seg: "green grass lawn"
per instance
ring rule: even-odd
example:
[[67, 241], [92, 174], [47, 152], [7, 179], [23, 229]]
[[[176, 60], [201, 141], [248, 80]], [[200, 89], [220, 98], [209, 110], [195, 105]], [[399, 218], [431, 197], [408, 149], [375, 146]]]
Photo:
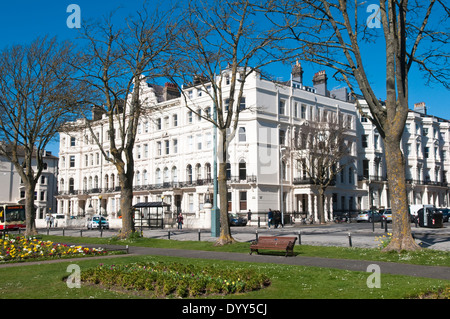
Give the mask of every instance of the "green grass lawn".
[[[23, 265], [7, 268], [0, 268], [0, 298], [29, 299], [39, 298], [44, 299], [98, 299], [125, 299], [143, 297], [131, 292], [116, 292], [99, 287], [82, 285], [82, 288], [68, 288], [64, 278], [70, 274], [67, 270], [68, 265], [75, 263], [83, 269], [96, 266], [100, 263], [113, 264], [146, 261], [182, 262], [200, 265], [214, 265], [220, 267], [232, 267], [237, 270], [252, 267], [268, 275], [272, 282], [268, 288], [244, 294], [227, 296], [226, 298], [267, 299], [322, 299], [350, 299], [392, 299], [416, 297], [429, 292], [447, 291], [447, 299], [450, 286], [450, 281], [397, 275], [381, 274], [381, 288], [367, 288], [367, 279], [371, 273], [312, 267], [210, 260], [155, 256], [130, 256], [122, 255], [117, 257], [98, 260], [86, 258], [70, 262], [66, 261], [51, 264]], [[450, 253], [424, 249], [414, 253], [383, 253], [376, 249], [370, 249], [297, 245], [295, 249], [296, 256], [312, 256], [332, 258], [358, 259], [430, 265], [450, 266]], [[187, 241], [141, 238], [123, 241], [109, 238], [66, 237], [44, 236], [43, 240], [50, 240], [54, 242], [86, 244], [109, 244], [143, 246], [166, 248], [192, 249], [249, 253], [249, 243], [238, 243], [217, 248], [210, 242]], [[224, 298], [219, 295], [208, 298]]]
[[[344, 299], [348, 298], [365, 299], [393, 299], [414, 297], [432, 291], [447, 289], [450, 285], [449, 281], [395, 275], [381, 274], [381, 288], [368, 288], [366, 283], [369, 273], [330, 269], [315, 267], [291, 266], [274, 264], [244, 263], [216, 260], [189, 259], [172, 257], [148, 256], [140, 256], [126, 257], [120, 257], [98, 260], [88, 259], [74, 261], [82, 269], [96, 266], [100, 263], [107, 264], [132, 263], [130, 262], [145, 261], [180, 262], [201, 265], [213, 265], [219, 267], [233, 267], [236, 271], [250, 267], [263, 272], [271, 278], [271, 285], [267, 288], [249, 293], [227, 296], [227, 298], [266, 299], [322, 299]], [[132, 292], [116, 292], [99, 287], [82, 285], [82, 288], [68, 288], [64, 278], [70, 274], [66, 269], [72, 262], [61, 262], [52, 264], [30, 265], [0, 269], [0, 298], [27, 299], [39, 298], [44, 299], [115, 299], [142, 298]], [[214, 296], [211, 298], [223, 298], [223, 296]]]

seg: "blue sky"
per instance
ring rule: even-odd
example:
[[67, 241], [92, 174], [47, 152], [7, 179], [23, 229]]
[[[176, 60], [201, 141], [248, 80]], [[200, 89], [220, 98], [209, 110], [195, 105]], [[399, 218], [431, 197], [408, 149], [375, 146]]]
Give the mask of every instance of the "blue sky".
[[[0, 6], [0, 49], [8, 45], [28, 43], [32, 41], [37, 37], [46, 35], [56, 36], [61, 40], [67, 39], [76, 41], [77, 30], [68, 28], [66, 22], [71, 13], [65, 12], [70, 4], [76, 4], [80, 6], [82, 19], [96, 18], [120, 7], [119, 13], [125, 16], [134, 12], [141, 4], [141, 0], [89, 0], [23, 0], [21, 1], [1, 1]], [[422, 75], [413, 69], [409, 76], [409, 97], [410, 109], [414, 103], [423, 102], [427, 104], [429, 114], [449, 119], [450, 113], [448, 109], [450, 97], [450, 92], [437, 83], [425, 87]], [[381, 98], [385, 99], [385, 68], [383, 64], [384, 49], [379, 45], [375, 43], [365, 45], [364, 49], [367, 54], [366, 61], [370, 61], [366, 66], [369, 79], [377, 95]], [[315, 72], [323, 70], [323, 66], [304, 64], [304, 84], [312, 86], [312, 78]], [[286, 66], [267, 70], [274, 76], [289, 80], [290, 67]], [[329, 79], [329, 89], [345, 85]], [[149, 5], [159, 5], [160, 1], [150, 0]], [[50, 150], [57, 152], [57, 145], [51, 145]], [[332, 70], [327, 70], [328, 78], [332, 77]]]

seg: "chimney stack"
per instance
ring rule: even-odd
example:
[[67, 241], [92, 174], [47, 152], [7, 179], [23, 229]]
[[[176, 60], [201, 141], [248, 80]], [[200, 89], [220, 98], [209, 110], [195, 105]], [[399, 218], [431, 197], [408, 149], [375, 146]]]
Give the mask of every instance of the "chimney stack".
[[291, 77], [293, 82], [298, 85], [299, 83], [301, 87], [303, 84], [303, 70], [301, 65], [298, 60], [297, 60], [295, 65], [292, 68]]
[[426, 115], [427, 113], [427, 108], [425, 102], [418, 102], [420, 103], [415, 103], [414, 106], [414, 111], [415, 111], [422, 114]]
[[317, 93], [324, 96], [328, 96], [327, 85], [327, 76], [325, 71], [323, 70], [316, 73], [315, 74], [312, 81]]
[[163, 91], [163, 97], [165, 101], [171, 100], [177, 98], [181, 96], [181, 95], [176, 85], [172, 83], [166, 82]]

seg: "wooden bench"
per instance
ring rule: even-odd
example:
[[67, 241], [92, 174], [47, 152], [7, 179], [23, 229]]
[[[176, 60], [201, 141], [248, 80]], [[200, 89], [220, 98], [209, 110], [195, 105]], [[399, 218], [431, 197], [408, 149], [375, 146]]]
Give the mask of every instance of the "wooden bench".
[[294, 254], [293, 250], [297, 237], [292, 237], [270, 236], [260, 236], [257, 241], [253, 241], [250, 246], [251, 251], [250, 252], [250, 256], [254, 252], [258, 252], [259, 249], [272, 250], [281, 250], [286, 252], [285, 257], [290, 253], [292, 255]]

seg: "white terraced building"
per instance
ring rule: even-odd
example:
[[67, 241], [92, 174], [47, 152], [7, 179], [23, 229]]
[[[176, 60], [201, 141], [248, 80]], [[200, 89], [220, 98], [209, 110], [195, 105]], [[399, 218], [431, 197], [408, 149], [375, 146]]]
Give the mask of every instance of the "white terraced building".
[[[303, 84], [301, 65], [297, 64], [293, 68], [291, 80], [283, 83], [264, 80], [258, 72], [247, 78], [241, 108], [245, 109], [240, 115], [238, 130], [229, 148], [227, 177], [229, 181], [228, 212], [244, 214], [251, 210], [254, 224], [259, 213], [264, 218], [269, 209], [280, 210], [282, 199], [284, 213], [301, 212], [317, 218], [317, 194], [313, 185], [306, 179], [291, 151], [292, 141], [300, 125], [318, 116], [339, 115], [347, 121], [350, 135], [356, 137], [356, 114], [354, 104], [349, 102], [346, 89], [328, 92], [325, 72], [316, 73], [313, 80], [314, 87], [308, 87]], [[185, 105], [185, 99], [180, 97], [167, 98], [173, 87], [167, 83], [164, 88], [149, 84], [145, 91], [150, 107], [155, 109], [150, 116], [141, 118], [135, 145], [135, 166], [134, 203], [163, 201], [170, 206], [165, 214], [166, 224], [172, 224], [171, 218], [180, 211], [184, 214], [186, 226], [201, 227], [204, 216], [205, 195], [213, 192], [213, 125], [189, 110]], [[70, 216], [84, 216], [89, 208], [95, 213], [107, 214], [112, 221], [120, 217], [120, 192], [117, 174], [114, 166], [106, 162], [88, 129], [69, 133], [60, 133], [60, 151], [58, 212]], [[325, 200], [327, 219], [331, 219], [333, 210], [355, 210], [363, 194], [357, 187], [357, 168], [354, 164], [327, 192]], [[213, 103], [204, 91], [208, 86], [193, 86], [183, 88], [191, 106], [209, 117], [212, 113]], [[104, 116], [98, 119], [94, 130], [103, 145], [107, 145], [107, 122]], [[354, 142], [352, 153], [356, 159], [357, 150]], [[284, 172], [282, 188], [280, 169]], [[83, 119], [75, 123], [83, 126]], [[227, 69], [221, 74], [227, 76]]]
[[[333, 185], [327, 188], [325, 199], [325, 217], [328, 221], [337, 213], [367, 209], [371, 207], [389, 207], [389, 191], [387, 185], [382, 140], [371, 123], [360, 117], [345, 88], [328, 91], [325, 71], [315, 73], [312, 87], [304, 86], [302, 67], [297, 63], [292, 70], [291, 80], [283, 83], [265, 80], [257, 73], [247, 77], [238, 130], [229, 148], [228, 169], [228, 212], [245, 215], [251, 209], [253, 225], [259, 216], [264, 223], [268, 210], [283, 210], [284, 214], [296, 212], [295, 217], [311, 216], [318, 221], [318, 192], [302, 170], [302, 166], [293, 151], [292, 142], [303, 123], [333, 115], [345, 120], [348, 130], [346, 134], [354, 139], [351, 149], [354, 162], [338, 175]], [[213, 127], [211, 123], [192, 112], [185, 105], [185, 101], [169, 83], [163, 87], [148, 84], [144, 91], [151, 114], [140, 119], [135, 149], [134, 203], [162, 202], [168, 205], [164, 215], [164, 225], [174, 226], [174, 215], [182, 211], [186, 227], [208, 227], [209, 212], [205, 207], [205, 195], [213, 193]], [[88, 212], [105, 214], [120, 226], [120, 191], [117, 174], [114, 166], [105, 161], [89, 130], [60, 133], [58, 212], [73, 217], [85, 216]], [[411, 111], [406, 128], [403, 149], [408, 155], [409, 203], [432, 203], [439, 207], [449, 205], [448, 173], [449, 169], [449, 121]], [[206, 91], [210, 86], [201, 84], [182, 88], [192, 109], [205, 116], [212, 116], [213, 104]], [[107, 119], [98, 115], [94, 131], [107, 150]], [[226, 84], [227, 69], [221, 73]], [[74, 124], [83, 126], [83, 119]], [[420, 134], [416, 132], [417, 124], [421, 130]]]
[[[414, 110], [410, 110], [408, 116], [401, 144], [406, 163], [406, 179], [409, 204], [430, 204], [436, 207], [448, 207], [450, 203], [450, 189], [447, 184], [450, 177], [450, 121], [427, 114], [427, 108], [425, 102], [414, 104]], [[375, 126], [367, 119], [361, 116], [358, 122], [358, 134], [360, 142], [358, 149], [358, 173], [359, 187], [365, 190], [361, 207], [366, 210], [371, 207], [382, 208], [390, 208], [390, 197], [387, 181], [386, 166], [383, 142]], [[368, 113], [368, 108], [361, 99], [364, 111]]]

